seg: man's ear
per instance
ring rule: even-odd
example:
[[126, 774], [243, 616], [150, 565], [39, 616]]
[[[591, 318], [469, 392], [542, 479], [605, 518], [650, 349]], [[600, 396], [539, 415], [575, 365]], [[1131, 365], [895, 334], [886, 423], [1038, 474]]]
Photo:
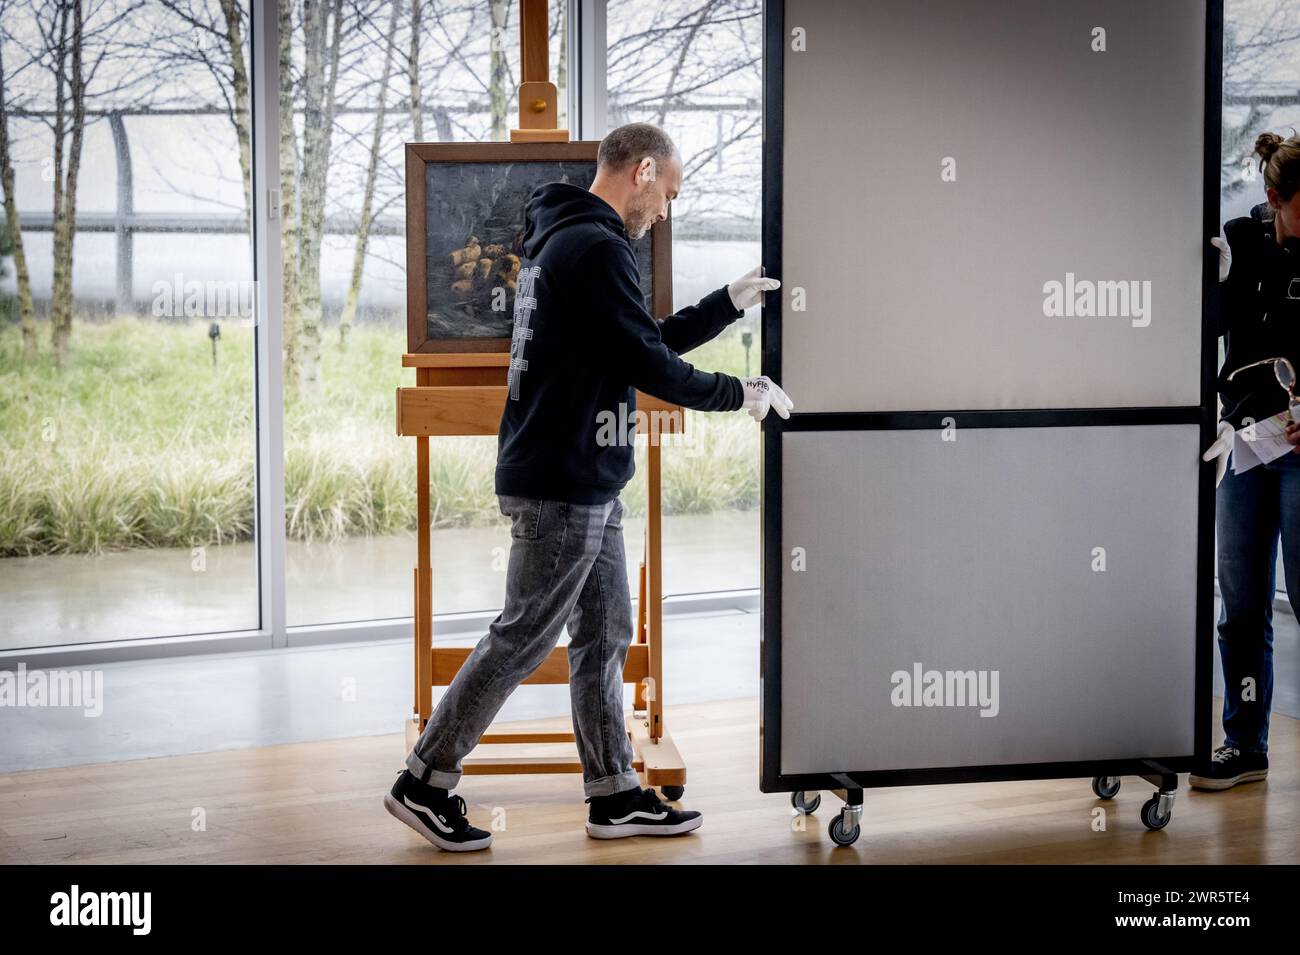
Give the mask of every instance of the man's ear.
[[657, 176], [657, 166], [655, 160], [652, 156], [645, 156], [638, 165], [636, 178], [638, 182], [652, 182], [656, 180]]

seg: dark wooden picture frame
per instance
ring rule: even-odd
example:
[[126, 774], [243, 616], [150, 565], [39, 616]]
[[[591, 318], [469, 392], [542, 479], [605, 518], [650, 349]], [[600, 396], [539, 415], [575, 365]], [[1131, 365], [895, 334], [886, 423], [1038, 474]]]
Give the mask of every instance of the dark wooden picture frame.
[[[407, 315], [408, 353], [510, 353], [510, 337], [431, 337], [429, 327], [427, 170], [430, 165], [440, 163], [466, 164], [535, 163], [540, 166], [537, 185], [554, 180], [543, 167], [560, 163], [589, 162], [595, 164], [599, 144], [596, 140], [562, 143], [546, 142], [434, 143], [407, 143], [405, 151], [406, 203]], [[671, 218], [655, 224], [650, 234], [650, 310], [653, 317], [660, 320], [673, 312], [671, 249]]]

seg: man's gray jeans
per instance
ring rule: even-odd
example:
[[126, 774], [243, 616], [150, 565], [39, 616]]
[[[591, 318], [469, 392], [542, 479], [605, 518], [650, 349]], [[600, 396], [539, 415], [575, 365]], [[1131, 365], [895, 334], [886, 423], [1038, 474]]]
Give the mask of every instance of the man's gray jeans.
[[413, 775], [431, 785], [450, 790], [460, 782], [462, 763], [515, 688], [547, 659], [567, 623], [572, 717], [586, 796], [600, 796], [640, 787], [624, 717], [623, 669], [633, 633], [621, 519], [624, 511], [618, 497], [604, 505], [589, 505], [498, 495], [501, 512], [513, 520], [503, 608], [447, 688], [405, 764]]

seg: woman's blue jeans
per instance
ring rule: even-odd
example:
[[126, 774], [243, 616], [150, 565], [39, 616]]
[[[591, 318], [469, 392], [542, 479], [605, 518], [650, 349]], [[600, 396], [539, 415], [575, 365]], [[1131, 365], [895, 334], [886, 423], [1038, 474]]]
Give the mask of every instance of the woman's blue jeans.
[[1218, 641], [1225, 684], [1223, 712], [1224, 744], [1246, 752], [1266, 753], [1273, 686], [1273, 635], [1272, 618], [1279, 536], [1281, 541], [1286, 589], [1292, 609], [1300, 619], [1300, 454], [1292, 452], [1237, 476], [1229, 467], [1216, 494], [1217, 571], [1222, 603], [1218, 624]]

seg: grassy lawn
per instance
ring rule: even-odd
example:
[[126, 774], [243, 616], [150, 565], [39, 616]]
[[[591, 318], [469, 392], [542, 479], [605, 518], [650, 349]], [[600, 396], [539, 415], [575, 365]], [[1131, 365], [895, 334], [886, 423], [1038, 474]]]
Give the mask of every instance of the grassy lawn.
[[[40, 326], [43, 353], [34, 367], [22, 367], [20, 332], [14, 324], [0, 325], [0, 556], [97, 552], [135, 547], [208, 545], [250, 539], [253, 527], [255, 429], [252, 329], [224, 320], [214, 368], [206, 322], [123, 318], [107, 322], [77, 322], [73, 328], [71, 353], [63, 373], [54, 370], [48, 354], [48, 326]], [[291, 539], [309, 540], [396, 532], [414, 527], [415, 493], [414, 442], [394, 436], [394, 388], [414, 383], [414, 372], [399, 367], [406, 333], [397, 327], [361, 326], [353, 330], [346, 350], [339, 348], [336, 329], [326, 328], [322, 352], [322, 393], [318, 400], [292, 399], [285, 409], [286, 529]], [[707, 415], [691, 412], [688, 419], [689, 440], [666, 438], [664, 456], [664, 505], [668, 514], [752, 508], [758, 505], [758, 427], [744, 414]], [[496, 437], [440, 438], [431, 442], [431, 478], [435, 525], [471, 525], [500, 519], [493, 487]], [[744, 373], [744, 352], [736, 328], [687, 356], [702, 369]], [[623, 495], [630, 514], [644, 512], [643, 448], [636, 477]], [[750, 357], [757, 370], [757, 345]]]

